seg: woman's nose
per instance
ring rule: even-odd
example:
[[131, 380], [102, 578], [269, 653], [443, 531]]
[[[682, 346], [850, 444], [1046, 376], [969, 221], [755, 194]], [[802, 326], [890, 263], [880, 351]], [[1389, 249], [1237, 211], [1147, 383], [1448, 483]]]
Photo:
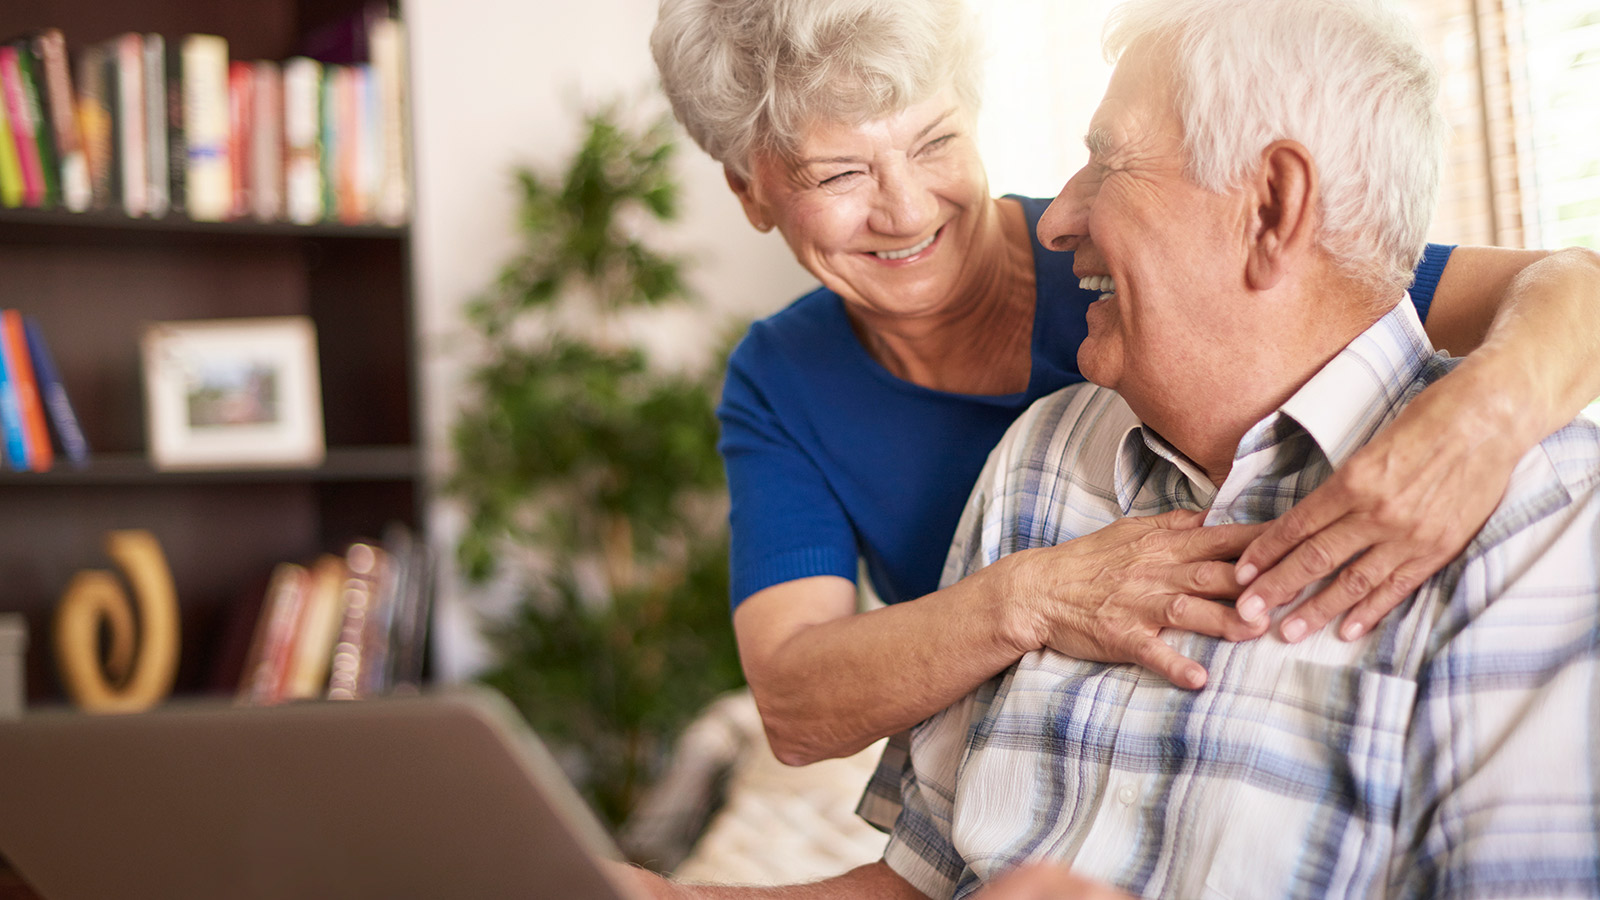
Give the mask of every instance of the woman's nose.
[[911, 236], [920, 235], [936, 220], [938, 209], [938, 200], [930, 185], [925, 184], [904, 166], [888, 166], [880, 174], [878, 194], [869, 223], [874, 230], [884, 234]]

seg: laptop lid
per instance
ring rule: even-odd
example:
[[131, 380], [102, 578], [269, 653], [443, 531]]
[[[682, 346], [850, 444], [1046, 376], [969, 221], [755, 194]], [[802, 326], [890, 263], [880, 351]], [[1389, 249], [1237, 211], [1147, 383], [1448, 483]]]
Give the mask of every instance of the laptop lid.
[[105, 898], [262, 898], [545, 897], [620, 900], [624, 893], [608, 881], [596, 859], [620, 857], [547, 752], [504, 699], [481, 688], [403, 698], [251, 708], [215, 703], [178, 704], [134, 716], [92, 716], [59, 710], [0, 722], [0, 853], [48, 900], [101, 900]]

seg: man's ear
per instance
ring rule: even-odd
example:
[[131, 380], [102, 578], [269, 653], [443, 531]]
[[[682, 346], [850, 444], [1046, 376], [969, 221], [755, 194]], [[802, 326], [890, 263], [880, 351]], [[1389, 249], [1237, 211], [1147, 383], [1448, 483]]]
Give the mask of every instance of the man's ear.
[[773, 226], [767, 219], [762, 205], [756, 198], [749, 179], [737, 173], [725, 164], [724, 169], [725, 179], [730, 189], [735, 194], [752, 226], [764, 233], [770, 231]]
[[1287, 273], [1291, 260], [1310, 247], [1314, 237], [1318, 200], [1318, 173], [1308, 150], [1297, 141], [1281, 140], [1268, 146], [1263, 152], [1261, 165], [1255, 177], [1253, 199], [1255, 209], [1250, 225], [1252, 233], [1247, 251], [1246, 276], [1249, 286], [1258, 290], [1271, 289]]

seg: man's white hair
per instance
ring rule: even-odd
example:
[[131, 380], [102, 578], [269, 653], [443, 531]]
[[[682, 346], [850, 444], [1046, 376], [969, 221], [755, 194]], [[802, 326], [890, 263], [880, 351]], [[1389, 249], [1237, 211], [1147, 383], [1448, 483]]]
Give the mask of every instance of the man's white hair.
[[1409, 285], [1436, 203], [1446, 125], [1438, 105], [1438, 76], [1406, 18], [1380, 0], [1132, 0], [1114, 10], [1105, 31], [1104, 52], [1114, 61], [1133, 48], [1156, 53], [1175, 80], [1177, 112], [1183, 124], [1190, 178], [1199, 185], [1218, 192], [1232, 188], [1259, 165], [1264, 147], [1277, 140], [1293, 139], [1308, 148], [1319, 171], [1324, 249], [1371, 287], [1395, 292]]
[[652, 53], [676, 117], [703, 150], [741, 175], [748, 175], [751, 153], [766, 151], [792, 155], [807, 128], [819, 122], [861, 122], [897, 112], [928, 98], [948, 83], [974, 114], [980, 103], [979, 35], [962, 0], [662, 0], [651, 40]]

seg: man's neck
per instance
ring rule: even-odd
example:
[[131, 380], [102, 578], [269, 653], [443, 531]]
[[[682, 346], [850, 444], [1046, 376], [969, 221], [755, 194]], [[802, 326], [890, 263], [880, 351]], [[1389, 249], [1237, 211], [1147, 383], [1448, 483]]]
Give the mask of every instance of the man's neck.
[[1388, 309], [1342, 297], [1319, 296], [1313, 299], [1287, 302], [1272, 308], [1303, 311], [1298, 315], [1265, 316], [1241, 329], [1234, 338], [1238, 365], [1212, 366], [1208, 372], [1194, 372], [1180, 391], [1131, 403], [1140, 419], [1199, 467], [1218, 488], [1227, 480], [1240, 442], [1250, 429], [1280, 407], [1345, 347], [1386, 313]]

